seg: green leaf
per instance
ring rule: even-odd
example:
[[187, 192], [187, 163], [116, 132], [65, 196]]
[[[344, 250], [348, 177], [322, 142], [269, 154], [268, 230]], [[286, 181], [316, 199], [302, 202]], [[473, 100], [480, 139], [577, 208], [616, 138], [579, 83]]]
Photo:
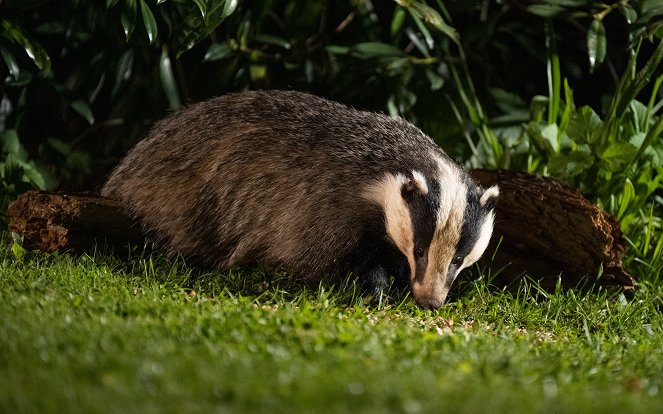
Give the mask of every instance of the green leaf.
[[550, 155], [559, 153], [559, 146], [557, 137], [558, 129], [556, 124], [548, 124], [534, 123], [532, 122], [527, 126], [526, 131], [533, 140], [543, 151], [545, 153]]
[[527, 7], [527, 11], [533, 14], [543, 17], [549, 18], [556, 17], [567, 11], [562, 7], [554, 5], [531, 5]]
[[601, 129], [603, 126], [603, 122], [598, 115], [594, 112], [592, 108], [588, 106], [584, 106], [570, 116], [568, 127], [566, 132], [570, 139], [579, 144], [591, 144], [596, 141], [600, 134]]
[[11, 52], [0, 45], [0, 52], [7, 67], [9, 71], [9, 73], [14, 79], [18, 79], [21, 73], [20, 67], [18, 63]]
[[532, 121], [537, 122], [541, 121], [545, 112], [548, 107], [549, 103], [549, 97], [538, 95], [533, 97], [530, 103], [529, 111], [530, 113], [530, 117]]
[[67, 157], [67, 164], [70, 169], [74, 171], [83, 172], [90, 172], [91, 160], [90, 154], [86, 152], [80, 151], [71, 151]]
[[619, 8], [621, 12], [625, 18], [628, 24], [632, 24], [636, 22], [638, 17], [638, 13], [637, 12], [634, 8], [627, 4], [620, 4]]
[[22, 260], [27, 253], [27, 250], [23, 246], [23, 236], [22, 236], [15, 232], [12, 232], [12, 238], [13, 242], [11, 247], [11, 251], [15, 259]]
[[586, 38], [590, 68], [590, 73], [592, 73], [596, 67], [603, 63], [606, 56], [606, 34], [604, 26], [601, 20], [594, 19], [591, 24], [587, 34], [587, 40]]
[[106, 8], [109, 9], [113, 7], [118, 1], [119, 0], [107, 0], [106, 3]]
[[559, 124], [562, 131], [566, 131], [568, 127], [570, 120], [571, 114], [575, 112], [575, 104], [573, 96], [573, 92], [570, 87], [567, 79], [564, 79], [564, 108], [560, 118]]
[[401, 115], [398, 109], [398, 107], [396, 103], [396, 97], [393, 95], [391, 95], [388, 100], [387, 105], [389, 113], [392, 118], [397, 118]]
[[621, 142], [617, 142], [609, 145], [601, 155], [601, 163], [606, 170], [613, 172], [621, 171], [625, 165], [630, 161], [637, 152], [637, 148], [629, 143]]
[[558, 138], [558, 126], [555, 124], [549, 124], [541, 129], [541, 136], [550, 143], [550, 147], [552, 148], [555, 153], [559, 153], [560, 149]]
[[[0, 54], [9, 71], [9, 75], [4, 81], [5, 85], [10, 86], [24, 86], [29, 83], [33, 76], [28, 70], [24, 70], [16, 59], [16, 58], [10, 49], [4, 47], [0, 43]], [[0, 42], [3, 40], [0, 36]]]
[[118, 92], [124, 83], [129, 79], [130, 79], [133, 72], [134, 54], [134, 48], [127, 48], [124, 52], [120, 57], [117, 63], [116, 71], [115, 76], [115, 83], [111, 92], [112, 96], [116, 96]]
[[411, 14], [415, 23], [419, 29], [419, 31], [423, 36], [425, 40], [425, 44], [420, 40], [418, 35], [408, 29], [407, 33], [409, 38], [421, 52], [425, 57], [430, 57], [430, 51], [435, 47], [435, 42], [432, 36], [424, 23], [417, 13], [413, 13], [411, 9], [410, 10]]
[[[198, 1], [195, 3], [184, 3], [190, 7], [183, 7], [182, 13], [184, 20], [177, 26], [173, 39], [173, 46], [177, 56], [192, 47], [202, 39], [210, 35], [221, 22], [227, 17], [234, 12], [238, 4], [237, 0], [207, 0], [206, 2]], [[200, 17], [202, 12], [203, 18]]]
[[199, 10], [203, 19], [205, 19], [207, 15], [207, 8], [206, 1], [204, 0], [193, 0], [194, 4], [195, 3]]
[[204, 57], [204, 62], [213, 61], [217, 61], [225, 58], [229, 56], [233, 53], [233, 49], [231, 47], [227, 42], [222, 43], [213, 43], [209, 46], [207, 51]]
[[435, 71], [431, 69], [427, 69], [425, 72], [426, 76], [427, 77], [429, 81], [431, 86], [431, 90], [435, 91], [440, 89], [444, 84], [444, 78], [441, 76]]
[[27, 161], [28, 156], [27, 152], [21, 144], [17, 131], [14, 129], [6, 129], [0, 137], [0, 141], [2, 142], [2, 149], [4, 153], [11, 154], [15, 159], [23, 162]]
[[377, 42], [365, 42], [356, 44], [350, 48], [349, 52], [354, 56], [364, 59], [376, 58], [403, 57], [407, 55], [401, 50], [393, 45]]
[[660, 64], [663, 59], [663, 41], [657, 43], [656, 47], [643, 67], [633, 76], [636, 71], [638, 53], [633, 53], [625, 70], [619, 81], [605, 119], [605, 127], [602, 133], [602, 141], [607, 140], [610, 130], [614, 129], [618, 121], [625, 113], [627, 105], [638, 95], [645, 85], [649, 84], [651, 78], [660, 68]]
[[[430, 57], [429, 47], [427, 45], [428, 42], [425, 42], [421, 40], [418, 34], [411, 30], [406, 30], [406, 33], [409, 39], [414, 45], [421, 53], [423, 55], [428, 58]], [[418, 26], [426, 28], [425, 27], [421, 19], [415, 17], [414, 19]], [[430, 34], [428, 34], [428, 35], [430, 39]]]
[[221, 19], [224, 19], [232, 14], [236, 9], [239, 3], [239, 0], [225, 0], [222, 14], [221, 15]]
[[91, 125], [95, 124], [95, 119], [92, 111], [86, 101], [80, 100], [75, 100], [70, 104], [73, 109], [80, 115]]
[[550, 99], [548, 103], [548, 123], [552, 124], [556, 122], [558, 118], [561, 98], [561, 75], [559, 57], [556, 47], [556, 42], [554, 30], [551, 22], [547, 21], [545, 25], [546, 41], [547, 66], [548, 82], [548, 89]]
[[178, 110], [181, 106], [181, 102], [178, 90], [172, 68], [171, 61], [169, 56], [168, 49], [164, 46], [162, 50], [159, 67], [160, 69], [160, 76], [163, 90], [169, 102], [170, 109], [174, 111]]
[[[50, 58], [41, 44], [34, 40], [17, 25], [7, 20], [2, 19], [3, 36], [11, 40], [21, 46], [29, 57], [39, 69], [49, 73], [51, 67], [51, 63]], [[3, 51], [3, 57], [5, 57], [5, 53]], [[12, 74], [15, 78], [19, 78], [13, 74]]]
[[59, 139], [51, 137], [47, 139], [47, 143], [49, 148], [56, 153], [64, 157], [68, 156], [71, 152], [71, 149], [69, 145], [63, 141]]
[[23, 181], [24, 172], [23, 163], [18, 160], [10, 152], [5, 158], [3, 168], [0, 172], [0, 176], [2, 176], [4, 182], [11, 184], [14, 184]]
[[24, 165], [24, 176], [31, 184], [35, 186], [41, 190], [45, 190], [53, 188], [54, 184], [52, 181], [52, 177], [49, 174], [45, 169], [36, 167], [33, 162], [29, 162], [31, 163]]
[[633, 155], [633, 157], [629, 164], [631, 164], [637, 161], [639, 157], [641, 157], [648, 147], [653, 146], [656, 141], [661, 142], [663, 135], [663, 116], [657, 119], [656, 121], [647, 132], [647, 133], [641, 144]]
[[399, 5], [408, 9], [414, 16], [416, 15], [445, 35], [455, 42], [456, 44], [460, 45], [460, 38], [458, 32], [451, 26], [447, 24], [437, 11], [425, 3], [417, 1], [413, 1], [411, 2], [399, 2]]
[[553, 156], [548, 163], [548, 167], [551, 174], [555, 176], [568, 177], [576, 176], [582, 173], [594, 165], [594, 158], [590, 153], [576, 152], [570, 152], [570, 153]]
[[51, 174], [43, 166], [37, 165], [31, 161], [20, 160], [10, 153], [5, 157], [4, 174], [4, 181], [16, 184], [23, 183], [27, 183], [42, 190], [52, 189], [55, 183]]
[[586, 6], [590, 5], [596, 1], [592, 0], [546, 0], [547, 3], [563, 6], [565, 6], [571, 8], [577, 8]]
[[149, 43], [152, 44], [155, 40], [157, 36], [158, 32], [157, 25], [155, 18], [149, 7], [144, 0], [139, 0], [143, 21], [148, 37]]
[[640, 5], [641, 14], [651, 19], [652, 18], [660, 16], [663, 16], [663, 3], [659, 0], [641, 0]]
[[639, 149], [642, 145], [646, 137], [646, 133], [642, 132], [638, 132], [630, 137], [629, 139], [629, 143], [630, 143]]
[[656, 113], [663, 105], [663, 99], [656, 103], [656, 101], [660, 87], [663, 85], [663, 73], [655, 79], [654, 85], [651, 89], [651, 93], [649, 101], [647, 106], [648, 112], [648, 120], [650, 119], [652, 114]]
[[250, 65], [249, 69], [249, 73], [252, 83], [256, 85], [263, 85], [266, 83], [266, 79], [268, 75], [267, 66], [263, 64], [254, 63]]
[[284, 38], [272, 35], [259, 33], [255, 36], [254, 40], [260, 43], [268, 44], [281, 47], [287, 50], [291, 49], [291, 43]]
[[330, 45], [325, 47], [325, 49], [328, 53], [336, 55], [346, 55], [350, 53], [350, 48], [351, 47], [334, 45]]
[[620, 199], [620, 204], [619, 209], [617, 215], [618, 220], [621, 220], [635, 196], [635, 189], [630, 179], [626, 177], [623, 190]]
[[627, 108], [628, 114], [630, 114], [637, 132], [647, 130], [648, 112], [648, 107], [636, 100], [632, 100]]
[[400, 88], [396, 95], [396, 99], [398, 104], [399, 113], [403, 114], [410, 110], [416, 103], [417, 99], [417, 95], [410, 91], [404, 88]]
[[137, 18], [137, 7], [136, 0], [126, 0], [122, 8], [121, 17], [121, 24], [123, 28], [125, 35], [126, 40], [129, 39], [135, 27]]
[[406, 14], [404, 8], [396, 8], [391, 23], [391, 37], [394, 38], [399, 34], [403, 25], [405, 21]]
[[490, 95], [494, 101], [495, 105], [499, 108], [502, 113], [506, 114], [519, 111], [526, 110], [527, 106], [525, 102], [517, 94], [509, 92], [503, 89], [499, 88], [490, 88], [489, 91]]

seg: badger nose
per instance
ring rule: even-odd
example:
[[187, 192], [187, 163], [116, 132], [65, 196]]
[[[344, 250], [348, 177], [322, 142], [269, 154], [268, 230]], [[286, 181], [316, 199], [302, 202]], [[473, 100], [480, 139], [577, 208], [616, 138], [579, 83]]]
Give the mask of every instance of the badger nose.
[[448, 289], [443, 286], [437, 285], [432, 286], [414, 282], [412, 285], [412, 289], [411, 289], [413, 297], [418, 306], [428, 309], [439, 309], [444, 303], [448, 293]]
[[433, 298], [429, 299], [427, 306], [424, 306], [428, 309], [432, 309], [431, 310], [435, 309], [439, 309], [444, 304], [445, 300], [443, 299], [431, 299]]
[[444, 304], [445, 300], [445, 298], [440, 298], [426, 297], [419, 300], [415, 300], [416, 304], [425, 309], [431, 309], [429, 310], [439, 309]]

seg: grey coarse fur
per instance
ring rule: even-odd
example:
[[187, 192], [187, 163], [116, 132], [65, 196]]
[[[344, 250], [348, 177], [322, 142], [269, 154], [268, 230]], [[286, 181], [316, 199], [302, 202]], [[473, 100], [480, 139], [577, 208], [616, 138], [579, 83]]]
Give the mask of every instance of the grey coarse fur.
[[449, 159], [424, 133], [406, 121], [379, 114], [360, 111], [307, 94], [284, 91], [257, 91], [226, 95], [193, 105], [156, 123], [146, 139], [136, 145], [113, 172], [101, 194], [115, 199], [150, 232], [167, 252], [195, 258], [213, 266], [226, 267], [239, 264], [256, 263], [272, 269], [282, 268], [302, 277], [353, 270], [348, 268], [369, 234], [384, 233], [383, 213], [359, 194], [365, 186], [389, 173], [409, 173], [414, 169], [426, 175], [435, 174], [439, 166], [432, 158], [431, 153]]

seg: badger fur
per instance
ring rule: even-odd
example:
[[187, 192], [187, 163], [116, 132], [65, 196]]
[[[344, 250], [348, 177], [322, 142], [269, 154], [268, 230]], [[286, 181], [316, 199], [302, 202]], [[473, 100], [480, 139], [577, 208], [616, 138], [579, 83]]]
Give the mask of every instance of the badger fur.
[[390, 277], [407, 282], [418, 305], [434, 308], [441, 306], [456, 275], [477, 260], [487, 247], [493, 226], [493, 206], [498, 194], [498, 188], [482, 189], [426, 135], [405, 120], [357, 110], [304, 93], [281, 91], [255, 91], [222, 96], [189, 107], [158, 122], [145, 139], [136, 145], [113, 171], [101, 194], [119, 201], [169, 254], [181, 254], [221, 268], [250, 263], [287, 270], [298, 277], [310, 278], [317, 275], [354, 273], [375, 293], [385, 288]]

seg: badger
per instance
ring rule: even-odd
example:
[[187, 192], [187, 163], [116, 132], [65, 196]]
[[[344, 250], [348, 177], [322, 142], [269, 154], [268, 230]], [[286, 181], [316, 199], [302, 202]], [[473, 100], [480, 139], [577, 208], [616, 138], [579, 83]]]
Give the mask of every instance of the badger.
[[409, 122], [377, 113], [361, 111], [305, 93], [270, 90], [229, 94], [194, 104], [157, 122], [144, 140], [140, 141], [116, 167], [102, 189], [102, 195], [116, 200], [169, 255], [182, 255], [222, 269], [249, 264], [287, 271], [295, 277], [310, 279], [323, 275], [354, 275], [370, 293], [380, 294], [394, 281], [410, 288], [415, 303], [428, 309], [441, 307], [458, 272], [476, 262], [487, 247], [492, 232], [498, 187], [480, 188], [464, 169], [450, 159], [429, 137]]

